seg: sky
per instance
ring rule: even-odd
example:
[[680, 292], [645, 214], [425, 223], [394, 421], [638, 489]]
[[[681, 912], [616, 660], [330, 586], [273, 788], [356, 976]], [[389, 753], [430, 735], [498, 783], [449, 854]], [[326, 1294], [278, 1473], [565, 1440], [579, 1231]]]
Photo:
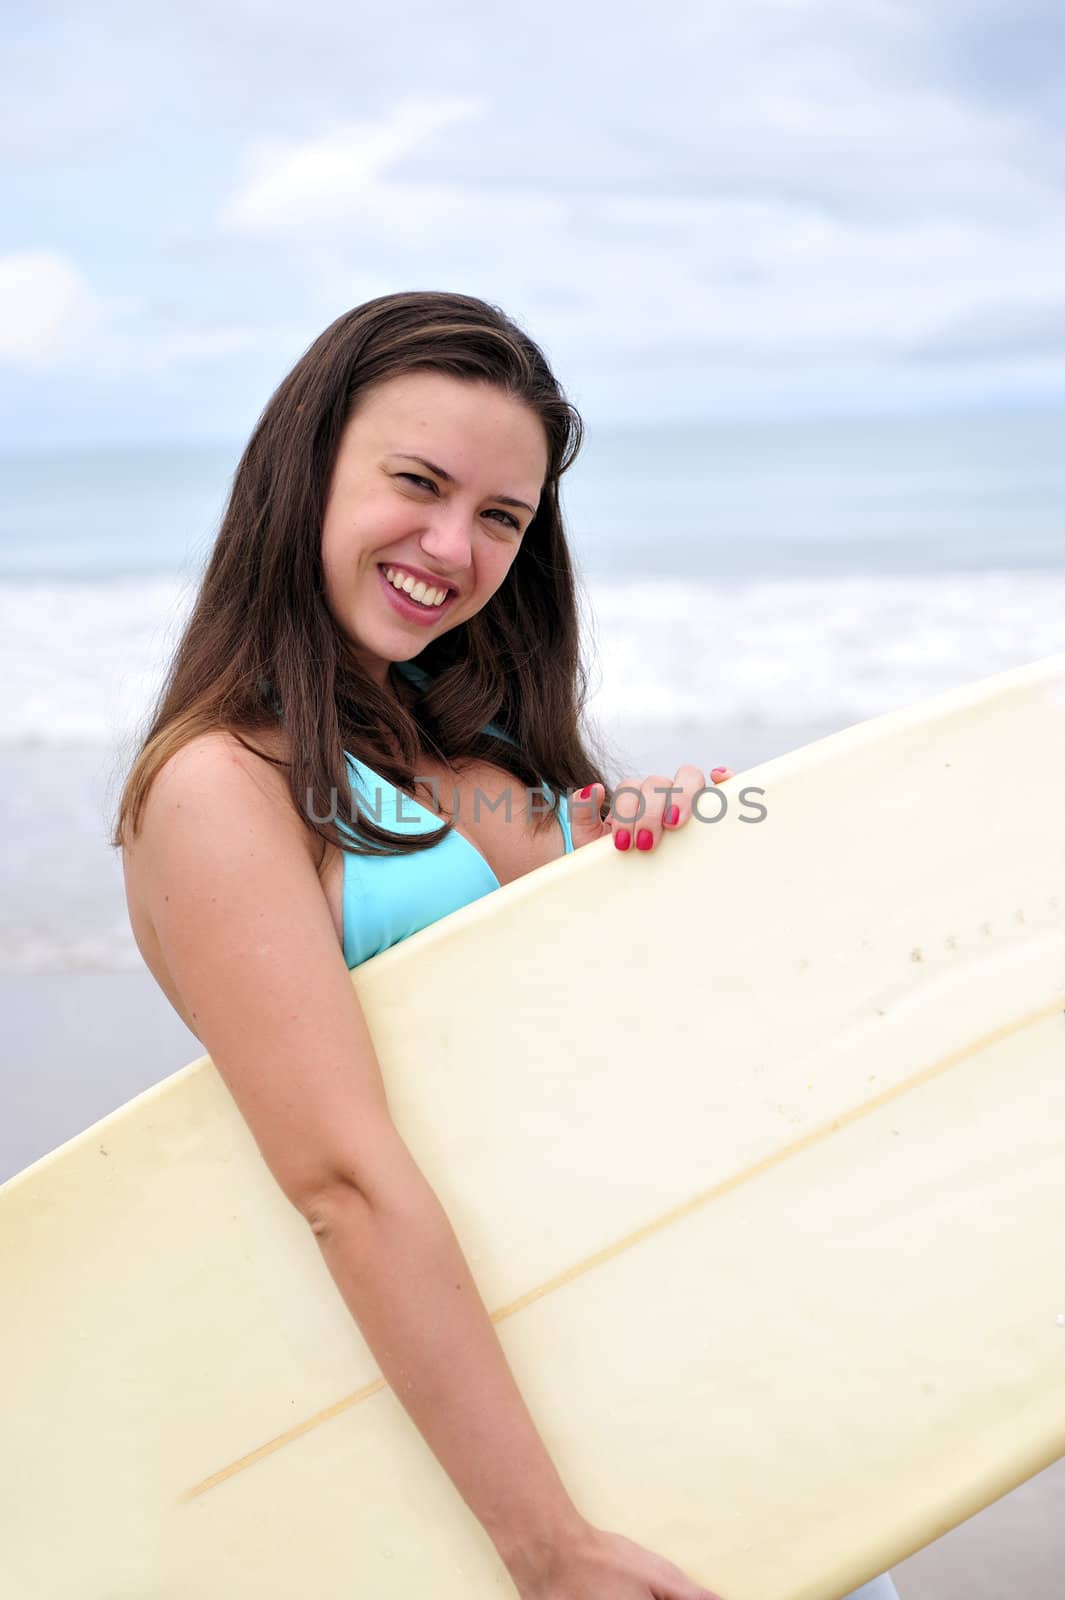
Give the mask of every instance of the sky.
[[243, 438], [287, 369], [333, 318], [370, 297], [403, 289], [454, 289], [498, 304], [541, 344], [569, 397], [598, 424], [756, 417], [825, 416], [1059, 404], [1065, 397], [1065, 9], [1058, 0], [702, 0], [541, 0], [519, 7], [488, 0], [405, 0], [402, 6], [237, 0], [8, 2], [0, 16], [5, 91], [0, 109], [0, 449]]

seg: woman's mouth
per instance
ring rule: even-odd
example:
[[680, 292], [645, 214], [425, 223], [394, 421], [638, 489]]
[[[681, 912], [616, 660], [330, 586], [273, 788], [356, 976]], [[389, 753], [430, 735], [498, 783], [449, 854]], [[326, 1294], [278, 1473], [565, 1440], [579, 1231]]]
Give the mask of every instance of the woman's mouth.
[[[433, 623], [449, 610], [457, 595], [456, 591], [450, 590], [439, 604], [426, 603], [397, 588], [387, 575], [390, 570], [398, 575], [403, 571], [385, 564], [378, 567], [380, 581], [394, 610], [405, 619], [425, 625]], [[438, 594], [440, 589], [425, 588], [420, 591], [427, 596]]]

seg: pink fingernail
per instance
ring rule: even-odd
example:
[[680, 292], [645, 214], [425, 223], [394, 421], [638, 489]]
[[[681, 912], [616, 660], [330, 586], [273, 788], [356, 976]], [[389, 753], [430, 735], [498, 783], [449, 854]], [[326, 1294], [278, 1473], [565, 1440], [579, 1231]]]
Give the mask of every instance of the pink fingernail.
[[671, 804], [666, 815], [666, 823], [671, 826], [676, 825], [679, 819], [679, 807], [675, 804]]
[[647, 851], [652, 848], [653, 840], [653, 836], [650, 830], [642, 829], [637, 833], [636, 846], [639, 851]]
[[584, 800], [589, 799], [592, 793], [592, 786], [587, 786], [579, 793], [579, 799]]
[[620, 830], [614, 835], [615, 845], [618, 850], [624, 851], [628, 850], [630, 843], [630, 834], [628, 830]]

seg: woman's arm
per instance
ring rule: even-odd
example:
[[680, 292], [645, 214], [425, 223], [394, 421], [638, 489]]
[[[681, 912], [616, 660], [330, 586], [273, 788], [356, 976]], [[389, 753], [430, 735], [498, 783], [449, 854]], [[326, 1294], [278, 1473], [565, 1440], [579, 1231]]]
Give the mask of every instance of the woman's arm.
[[388, 1175], [371, 1206], [352, 1187], [316, 1201], [307, 1212], [326, 1262], [385, 1377], [460, 1493], [485, 1529], [516, 1582], [522, 1587], [550, 1566], [565, 1545], [579, 1539], [585, 1529], [532, 1422], [443, 1207], [401, 1143], [388, 1155]]
[[350, 979], [314, 862], [314, 839], [296, 815], [283, 776], [222, 733], [196, 740], [170, 759], [149, 791], [140, 832], [125, 860], [185, 1006], [284, 1193], [308, 1220], [327, 1264], [382, 1373], [494, 1544], [519, 1586], [534, 1582], [570, 1540], [579, 1541], [586, 1530], [533, 1425], [445, 1212], [392, 1123], [371, 1036]]

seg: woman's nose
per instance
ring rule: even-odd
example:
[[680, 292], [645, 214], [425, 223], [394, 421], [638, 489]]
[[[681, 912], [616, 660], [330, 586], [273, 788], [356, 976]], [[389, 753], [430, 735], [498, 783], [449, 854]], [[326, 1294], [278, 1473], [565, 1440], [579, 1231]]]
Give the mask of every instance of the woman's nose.
[[420, 541], [422, 548], [455, 571], [468, 567], [472, 554], [472, 533], [467, 516], [453, 507], [448, 508], [440, 507], [430, 519]]

